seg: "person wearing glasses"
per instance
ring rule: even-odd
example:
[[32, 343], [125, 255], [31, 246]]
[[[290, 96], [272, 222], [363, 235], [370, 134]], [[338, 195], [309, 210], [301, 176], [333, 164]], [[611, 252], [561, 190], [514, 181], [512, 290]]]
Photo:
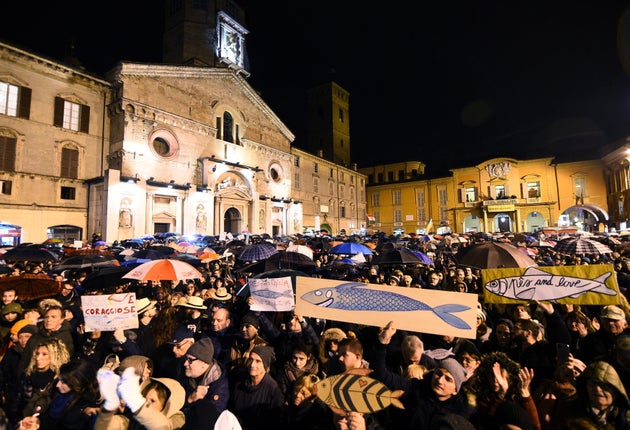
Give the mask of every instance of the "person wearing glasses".
[[215, 423], [220, 413], [227, 409], [230, 392], [229, 387], [228, 374], [224, 365], [215, 359], [213, 343], [208, 337], [203, 337], [191, 345], [184, 356], [183, 364], [185, 376], [180, 381], [186, 392], [186, 400], [183, 410], [186, 416], [187, 428], [196, 429], [207, 428]]

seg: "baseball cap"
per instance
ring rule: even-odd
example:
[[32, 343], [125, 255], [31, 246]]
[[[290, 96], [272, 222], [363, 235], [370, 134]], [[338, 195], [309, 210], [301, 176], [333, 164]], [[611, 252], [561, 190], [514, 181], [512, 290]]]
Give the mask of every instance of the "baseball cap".
[[194, 338], [194, 333], [186, 326], [181, 326], [176, 329], [171, 337], [171, 341], [166, 342], [171, 345], [176, 345], [185, 340], [185, 339]]

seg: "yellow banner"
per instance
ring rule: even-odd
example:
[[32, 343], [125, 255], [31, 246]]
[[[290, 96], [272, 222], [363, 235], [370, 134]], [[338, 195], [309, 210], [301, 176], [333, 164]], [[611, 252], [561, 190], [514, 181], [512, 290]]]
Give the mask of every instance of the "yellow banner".
[[499, 204], [495, 205], [492, 205], [486, 206], [487, 211], [490, 212], [503, 212], [514, 211], [515, 209], [515, 205], [513, 204]]
[[295, 312], [304, 316], [382, 327], [390, 321], [394, 321], [396, 327], [404, 330], [443, 335], [450, 335], [472, 339], [476, 338], [477, 295], [473, 294], [414, 288], [398, 287], [305, 277], [296, 277], [296, 303]]
[[482, 269], [482, 282], [483, 294], [485, 303], [512, 303], [532, 301], [541, 301], [590, 305], [597, 305], [620, 304], [622, 301], [617, 283], [616, 274], [612, 265], [608, 264], [596, 264], [592, 265], [560, 266], [545, 266], [521, 268]]

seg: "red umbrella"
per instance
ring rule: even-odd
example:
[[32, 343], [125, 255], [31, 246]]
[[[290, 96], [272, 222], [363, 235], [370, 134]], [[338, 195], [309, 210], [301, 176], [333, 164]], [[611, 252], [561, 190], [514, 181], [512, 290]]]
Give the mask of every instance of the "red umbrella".
[[158, 259], [144, 263], [132, 269], [130, 272], [123, 276], [123, 278], [144, 281], [153, 280], [151, 281], [170, 280], [177, 281], [191, 279], [199, 279], [203, 276], [195, 267], [188, 263], [180, 260], [168, 259]]
[[60, 292], [62, 287], [61, 283], [44, 274], [24, 274], [17, 276], [9, 276], [0, 278], [0, 293], [9, 290], [15, 290], [20, 300], [32, 300], [54, 296]]

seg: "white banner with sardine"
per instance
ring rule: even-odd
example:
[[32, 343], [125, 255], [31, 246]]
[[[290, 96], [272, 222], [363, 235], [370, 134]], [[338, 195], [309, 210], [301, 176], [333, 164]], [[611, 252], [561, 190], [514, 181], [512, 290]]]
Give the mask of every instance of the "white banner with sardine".
[[254, 302], [249, 308], [253, 311], [275, 311], [279, 312], [286, 311], [291, 311], [295, 305], [291, 277], [282, 277], [278, 278], [273, 278], [249, 279], [248, 282], [251, 296]]
[[476, 338], [476, 321], [478, 296], [474, 294], [425, 289], [398, 287], [383, 285], [304, 277], [296, 277], [296, 302], [295, 313], [305, 316], [380, 327], [384, 327], [390, 321], [394, 321], [396, 327], [403, 330], [442, 335], [449, 335], [471, 339]]
[[605, 305], [622, 303], [622, 297], [618, 287], [616, 273], [612, 264], [594, 264], [590, 265], [546, 266], [519, 268], [482, 269], [482, 280], [484, 299], [484, 303], [511, 303], [533, 301], [542, 301], [566, 304], [570, 303], [585, 305]]

